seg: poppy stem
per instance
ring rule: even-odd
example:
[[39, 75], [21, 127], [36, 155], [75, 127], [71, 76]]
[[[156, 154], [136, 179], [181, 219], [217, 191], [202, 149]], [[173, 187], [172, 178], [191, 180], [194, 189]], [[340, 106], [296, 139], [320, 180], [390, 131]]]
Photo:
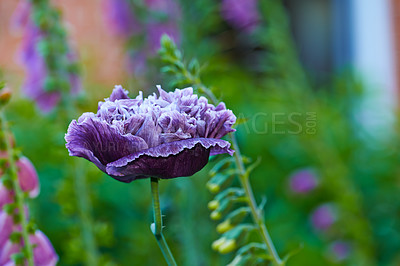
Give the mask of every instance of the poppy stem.
[[158, 183], [158, 178], [153, 178], [152, 176], [151, 181], [151, 188], [153, 207], [154, 221], [155, 222], [151, 224], [151, 230], [155, 237], [164, 257], [168, 265], [175, 266], [177, 265], [173, 256], [164, 237], [162, 233], [162, 217], [159, 198]]

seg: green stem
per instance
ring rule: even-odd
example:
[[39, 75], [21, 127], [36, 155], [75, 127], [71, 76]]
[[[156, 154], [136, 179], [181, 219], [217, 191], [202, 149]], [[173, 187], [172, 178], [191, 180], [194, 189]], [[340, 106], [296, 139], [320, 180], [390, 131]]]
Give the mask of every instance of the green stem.
[[25, 252], [27, 262], [29, 266], [34, 266], [33, 255], [33, 251], [32, 246], [30, 242], [29, 237], [27, 218], [26, 214], [24, 210], [24, 195], [19, 183], [17, 170], [13, 155], [13, 152], [9, 138], [9, 131], [4, 112], [1, 112], [1, 120], [6, 148], [10, 170], [11, 178], [15, 195], [15, 199], [20, 217], [21, 217], [21, 225], [22, 235], [24, 243], [26, 254]]
[[156, 239], [165, 259], [168, 265], [173, 265], [173, 266], [177, 265], [173, 256], [164, 237], [162, 233], [162, 217], [159, 198], [158, 185], [158, 178], [151, 178], [151, 190], [153, 202], [154, 223], [151, 225], [151, 229]]
[[[242, 156], [234, 134], [232, 132], [229, 137], [235, 151], [234, 155], [237, 168], [239, 171], [239, 178], [242, 186], [245, 192], [249, 207], [250, 207], [253, 220], [257, 226], [261, 238], [266, 245], [269, 252], [272, 258], [274, 265], [284, 265], [285, 263], [280, 259], [279, 255], [276, 250], [268, 231], [263, 218], [257, 208], [257, 206], [251, 186], [244, 166]], [[211, 98], [214, 105], [219, 104], [214, 95], [207, 87], [200, 83], [197, 84], [205, 94]]]
[[251, 186], [249, 182], [249, 179], [246, 173], [242, 158], [241, 153], [234, 134], [229, 134], [229, 137], [233, 145], [233, 148], [235, 151], [234, 155], [236, 164], [239, 171], [239, 178], [248, 200], [248, 204], [251, 210], [252, 217], [257, 226], [260, 235], [263, 241], [266, 245], [269, 252], [272, 257], [273, 265], [283, 265], [285, 264], [280, 258], [275, 248], [266, 226], [263, 218], [258, 210], [257, 206]]
[[86, 251], [86, 261], [87, 265], [94, 266], [98, 265], [98, 253], [96, 247], [96, 242], [94, 236], [92, 225], [91, 216], [92, 211], [90, 199], [88, 195], [88, 192], [85, 173], [83, 171], [84, 167], [82, 167], [80, 162], [77, 162], [76, 172], [77, 173], [73, 174], [76, 194], [78, 198], [77, 202], [78, 206], [81, 223], [82, 235]]

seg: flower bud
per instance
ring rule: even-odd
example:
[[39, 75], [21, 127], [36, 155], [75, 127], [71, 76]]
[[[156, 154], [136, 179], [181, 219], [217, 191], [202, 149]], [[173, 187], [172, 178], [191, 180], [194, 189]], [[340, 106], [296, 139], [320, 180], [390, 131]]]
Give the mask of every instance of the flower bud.
[[208, 181], [206, 185], [210, 192], [214, 194], [225, 188], [232, 182], [234, 176], [235, 175], [231, 173], [227, 175], [223, 174], [218, 174], [213, 177]]
[[218, 220], [222, 218], [222, 214], [218, 211], [217, 210], [213, 211], [210, 215], [210, 218], [213, 220]]
[[12, 95], [12, 92], [10, 88], [6, 87], [4, 87], [4, 88], [0, 90], [0, 105], [4, 105], [9, 102], [10, 99]]
[[226, 220], [219, 224], [218, 224], [216, 229], [218, 233], [222, 234], [232, 229], [234, 226], [231, 224], [229, 219], [226, 219]]
[[215, 200], [213, 200], [208, 203], [208, 208], [211, 210], [216, 210], [219, 206], [219, 201]]
[[243, 221], [243, 220], [247, 215], [250, 211], [250, 208], [248, 207], [242, 207], [234, 211], [228, 215], [224, 222], [220, 223], [217, 227], [217, 232], [222, 234], [228, 231]]
[[229, 231], [225, 233], [224, 233], [223, 237], [224, 237], [227, 239], [235, 239], [238, 246], [246, 241], [246, 240], [248, 236], [251, 231], [255, 230], [255, 229], [254, 225], [250, 224], [242, 224], [235, 227]]
[[226, 198], [219, 202], [219, 204], [218, 208], [211, 213], [210, 217], [214, 220], [219, 220], [229, 212], [234, 202], [234, 199], [231, 197], [227, 198]]
[[19, 181], [22, 191], [27, 192], [29, 192], [29, 196], [32, 198], [36, 197], [39, 193], [39, 184], [38, 175], [35, 168], [29, 159], [25, 157], [21, 157], [16, 163], [16, 164], [18, 168], [18, 177]]
[[218, 251], [222, 254], [226, 254], [233, 251], [237, 248], [236, 241], [235, 239], [229, 239], [225, 241], [219, 246]]
[[218, 251], [220, 246], [226, 241], [226, 238], [222, 237], [223, 238], [220, 238], [216, 240], [212, 243], [212, 249], [216, 251]]

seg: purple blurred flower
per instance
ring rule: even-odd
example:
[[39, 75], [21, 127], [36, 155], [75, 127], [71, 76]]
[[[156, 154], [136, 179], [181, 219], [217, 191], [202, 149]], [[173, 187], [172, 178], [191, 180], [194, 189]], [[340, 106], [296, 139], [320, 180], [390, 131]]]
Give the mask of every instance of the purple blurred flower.
[[138, 32], [140, 26], [134, 15], [133, 10], [128, 0], [103, 0], [103, 8], [104, 12], [113, 32], [118, 35], [125, 37], [129, 37], [134, 34]]
[[180, 8], [175, 0], [145, 0], [145, 3], [149, 10], [155, 12], [163, 14], [167, 19], [162, 21], [158, 21], [154, 19], [147, 25], [147, 33], [148, 43], [150, 47], [150, 51], [155, 54], [159, 48], [160, 50], [160, 40], [163, 34], [167, 34], [175, 43], [180, 43], [180, 34], [178, 26], [178, 21], [181, 16], [181, 12]]
[[239, 29], [249, 32], [253, 30], [258, 24], [260, 19], [258, 11], [258, 0], [223, 0], [221, 7], [221, 12], [224, 19], [233, 26]]
[[169, 23], [152, 23], [148, 25], [148, 41], [151, 53], [156, 53], [160, 48], [160, 41], [163, 34], [165, 34], [169, 36], [175, 43], [179, 43], [180, 39], [179, 30], [176, 24], [172, 22], [167, 22]]
[[[24, 32], [20, 54], [20, 60], [25, 69], [26, 75], [26, 79], [23, 86], [23, 92], [30, 98], [35, 101], [40, 109], [44, 112], [51, 112], [61, 99], [61, 91], [45, 91], [45, 82], [48, 75], [48, 70], [45, 60], [38, 50], [38, 44], [47, 36], [35, 24], [30, 16], [31, 12], [31, 5], [25, 1], [21, 1], [13, 16], [13, 27], [18, 27], [23, 28]], [[80, 79], [74, 74], [69, 74], [68, 78], [71, 86], [70, 89], [72, 94], [76, 94], [80, 89]], [[71, 51], [66, 56], [69, 63], [76, 61], [75, 56], [71, 56]]]
[[335, 207], [331, 204], [322, 204], [315, 209], [311, 215], [311, 222], [314, 228], [318, 230], [325, 231], [329, 229], [337, 219], [337, 215]]
[[318, 182], [318, 180], [314, 171], [310, 169], [305, 169], [294, 172], [290, 177], [290, 181], [289, 182], [290, 188], [294, 193], [301, 194], [306, 194], [311, 191], [317, 186]]
[[[41, 231], [37, 230], [34, 235], [30, 235], [29, 240], [33, 247], [33, 253], [34, 265], [41, 266], [51, 266], [56, 265], [58, 261], [58, 257], [50, 241]], [[0, 265], [15, 265], [11, 259], [12, 255], [20, 251], [20, 244], [12, 243], [9, 239], [0, 251]]]
[[117, 180], [124, 182], [130, 182], [136, 179], [149, 177], [170, 178], [193, 175], [207, 164], [209, 156], [224, 153], [232, 154], [229, 142], [219, 139], [228, 133], [233, 131], [232, 126], [236, 119], [233, 113], [225, 108], [224, 102], [215, 107], [208, 103], [207, 99], [193, 94], [193, 88], [188, 88], [167, 93], [158, 86], [160, 97], [155, 94], [143, 99], [141, 92], [135, 99], [130, 99], [124, 89], [120, 86], [116, 86], [110, 97], [103, 102], [99, 102], [98, 114], [90, 113], [84, 113], [77, 121], [73, 120], [69, 126], [68, 131], [65, 137], [70, 155], [85, 158], [95, 164], [101, 170]]
[[348, 258], [350, 254], [351, 250], [351, 246], [348, 242], [340, 240], [333, 242], [329, 247], [329, 252], [335, 261], [342, 261]]

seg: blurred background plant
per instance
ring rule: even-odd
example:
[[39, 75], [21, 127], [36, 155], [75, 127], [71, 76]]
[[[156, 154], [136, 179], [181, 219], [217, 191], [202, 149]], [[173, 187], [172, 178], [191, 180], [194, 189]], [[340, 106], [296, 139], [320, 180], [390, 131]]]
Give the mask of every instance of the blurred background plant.
[[[156, 54], [160, 37], [164, 32], [174, 38], [190, 66], [199, 73], [203, 83], [208, 85], [217, 99], [222, 99], [244, 123], [237, 126], [237, 140], [243, 154], [254, 160], [261, 158], [250, 179], [257, 203], [265, 202], [264, 218], [281, 257], [302, 246], [298, 253], [288, 261], [288, 265], [396, 265], [400, 263], [399, 184], [399, 129], [395, 103], [397, 94], [393, 90], [397, 85], [389, 82], [398, 78], [394, 64], [397, 36], [400, 29], [391, 15], [390, 0], [365, 3], [357, 0], [348, 1], [278, 0], [254, 1], [224, 0], [162, 1], [109, 1], [100, 5], [97, 0], [71, 5], [58, 0], [53, 3], [63, 11], [72, 40], [62, 39], [63, 46], [69, 47], [74, 43], [82, 61], [83, 90], [78, 98], [67, 103], [79, 113], [96, 110], [97, 102], [108, 95], [115, 84], [121, 84], [135, 95], [140, 90], [151, 94], [158, 83], [169, 89], [195, 85], [193, 80], [159, 71], [164, 65]], [[81, 229], [82, 225], [74, 183], [65, 181], [74, 164], [81, 164], [79, 175], [87, 177], [88, 197], [92, 210], [93, 232], [99, 256], [97, 264], [137, 265], [159, 265], [164, 261], [148, 226], [152, 219], [150, 193], [147, 180], [139, 180], [129, 185], [116, 182], [86, 162], [68, 158], [63, 137], [72, 114], [63, 107], [44, 115], [21, 89], [11, 101], [6, 112], [17, 143], [36, 167], [40, 177], [41, 193], [31, 205], [32, 216], [51, 241], [60, 258], [59, 265], [87, 265]], [[165, 232], [178, 263], [184, 265], [226, 265], [235, 258], [232, 254], [221, 255], [210, 246], [219, 237], [218, 226], [209, 216], [208, 203], [214, 199], [206, 189], [210, 171], [218, 162], [212, 162], [206, 169], [192, 177], [161, 182], [161, 199], [166, 228]], [[12, 26], [10, 31], [0, 30], [0, 46], [3, 52], [0, 62], [4, 78], [11, 88], [23, 87], [24, 74], [12, 59], [21, 39], [9, 34], [15, 31]], [[6, 0], [0, 2], [0, 29], [9, 29], [16, 1]], [[115, 18], [127, 20], [122, 32], [112, 28]], [[65, 58], [65, 54], [56, 49], [56, 55]], [[256, 241], [253, 232], [248, 241]], [[243, 222], [252, 221], [248, 215]], [[155, 27], [153, 36], [151, 26]]]

